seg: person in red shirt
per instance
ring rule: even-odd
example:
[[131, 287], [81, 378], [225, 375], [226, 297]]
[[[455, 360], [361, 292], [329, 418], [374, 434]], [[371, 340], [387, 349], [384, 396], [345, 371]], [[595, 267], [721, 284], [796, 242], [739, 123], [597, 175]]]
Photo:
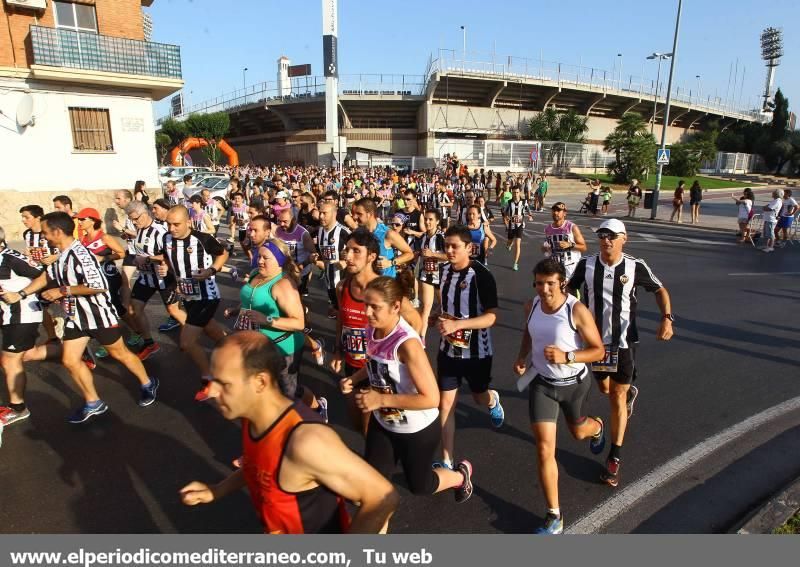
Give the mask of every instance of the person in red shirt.
[[[183, 503], [190, 506], [209, 503], [246, 487], [267, 534], [342, 533], [378, 533], [391, 517], [397, 505], [399, 497], [389, 481], [346, 446], [332, 428], [324, 424], [316, 412], [285, 397], [281, 392], [278, 380], [285, 360], [273, 343], [258, 331], [242, 331], [224, 338], [213, 351], [211, 363], [212, 381], [207, 395], [217, 400], [220, 412], [228, 420], [241, 420], [243, 445], [242, 467], [213, 487], [195, 480], [180, 490]], [[361, 503], [352, 521], [345, 509], [344, 500]]]

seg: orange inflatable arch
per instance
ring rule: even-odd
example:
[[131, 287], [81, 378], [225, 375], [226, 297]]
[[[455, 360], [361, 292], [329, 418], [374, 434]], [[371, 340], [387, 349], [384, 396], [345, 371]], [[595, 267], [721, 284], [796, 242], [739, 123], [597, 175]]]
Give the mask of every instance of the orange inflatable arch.
[[[193, 149], [209, 146], [207, 139], [191, 137], [186, 139], [173, 149], [170, 154], [170, 163], [175, 166], [182, 165], [179, 160], [179, 154], [185, 154]], [[220, 140], [217, 146], [222, 153], [227, 157], [229, 166], [239, 166], [239, 157], [237, 152], [224, 140]]]

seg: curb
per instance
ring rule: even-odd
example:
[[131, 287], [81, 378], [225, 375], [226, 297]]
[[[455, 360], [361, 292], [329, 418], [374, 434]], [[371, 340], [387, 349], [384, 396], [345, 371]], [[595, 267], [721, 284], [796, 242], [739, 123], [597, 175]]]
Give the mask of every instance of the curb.
[[731, 532], [738, 534], [771, 534], [775, 528], [779, 527], [800, 510], [800, 477], [788, 486], [768, 500], [752, 513], [746, 517], [744, 521], [738, 524]]
[[[626, 224], [648, 224], [688, 230], [698, 230], [730, 235], [735, 236], [735, 228], [724, 228], [705, 225], [679, 224], [665, 220], [659, 219], [643, 219], [623, 217], [612, 217], [623, 221]], [[579, 217], [587, 219], [598, 218], [588, 214], [575, 212], [570, 214], [571, 217]]]

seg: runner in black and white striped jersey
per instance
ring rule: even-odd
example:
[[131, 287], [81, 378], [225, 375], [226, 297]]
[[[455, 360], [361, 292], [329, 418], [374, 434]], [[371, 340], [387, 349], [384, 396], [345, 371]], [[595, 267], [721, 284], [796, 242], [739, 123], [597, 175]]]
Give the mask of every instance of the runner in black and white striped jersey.
[[327, 201], [321, 201], [319, 207], [319, 219], [321, 224], [318, 230], [317, 241], [317, 254], [311, 257], [317, 267], [323, 270], [330, 304], [328, 315], [329, 318], [335, 319], [339, 308], [336, 293], [336, 288], [342, 276], [342, 271], [346, 264], [343, 253], [351, 232], [337, 221], [337, 204]]
[[219, 229], [223, 208], [219, 201], [216, 199], [211, 197], [211, 192], [207, 189], [203, 189], [200, 193], [201, 199], [202, 197], [203, 209], [209, 214], [214, 230], [213, 234], [216, 238]]
[[131, 310], [144, 343], [138, 355], [142, 361], [160, 350], [160, 346], [153, 339], [149, 320], [145, 311], [146, 304], [155, 293], [159, 294], [168, 314], [181, 324], [185, 324], [186, 314], [180, 310], [176, 289], [176, 281], [172, 273], [163, 278], [158, 275], [156, 267], [163, 262], [164, 242], [167, 231], [164, 227], [154, 222], [150, 211], [145, 204], [139, 201], [132, 201], [126, 209], [126, 215], [134, 224], [137, 230], [136, 237], [132, 240], [135, 253], [135, 265], [138, 270], [138, 276], [131, 291]]
[[188, 354], [200, 371], [203, 388], [195, 396], [195, 401], [207, 401], [208, 382], [211, 380], [208, 357], [200, 344], [200, 334], [204, 333], [216, 342], [225, 336], [225, 329], [213, 319], [220, 302], [221, 295], [214, 276], [223, 268], [229, 254], [214, 236], [192, 230], [188, 211], [183, 205], [171, 208], [167, 218], [169, 232], [164, 239], [164, 254], [166, 262], [158, 266], [157, 271], [161, 277], [166, 277], [169, 270], [177, 280], [177, 293], [183, 300], [186, 316], [185, 324], [181, 330], [180, 343], [181, 349]]
[[627, 238], [625, 225], [617, 219], [608, 219], [602, 223], [596, 232], [600, 247], [599, 254], [581, 258], [568, 285], [574, 290], [584, 287], [585, 295], [584, 299], [597, 324], [606, 352], [603, 360], [592, 365], [601, 392], [609, 396], [611, 408], [611, 446], [602, 480], [612, 486], [618, 486], [621, 450], [628, 419], [633, 410], [633, 403], [639, 391], [633, 383], [637, 376], [635, 357], [635, 346], [638, 341], [638, 333], [635, 320], [637, 303], [636, 288], [641, 287], [654, 294], [663, 318], [657, 334], [658, 340], [669, 340], [673, 334], [670, 295], [644, 261], [622, 253]]
[[0, 300], [0, 328], [2, 332], [2, 353], [0, 357], [6, 377], [9, 399], [9, 403], [5, 406], [0, 407], [0, 429], [13, 423], [27, 418], [31, 415], [24, 401], [26, 378], [23, 362], [47, 359], [48, 347], [52, 356], [59, 350], [56, 346], [36, 345], [39, 333], [39, 327], [43, 320], [43, 310], [37, 297], [33, 294], [15, 303], [6, 303], [5, 294], [9, 292], [18, 292], [26, 287], [42, 273], [42, 268], [35, 265], [33, 261], [22, 254], [7, 247], [4, 230], [0, 226]]
[[521, 246], [525, 225], [525, 216], [531, 217], [531, 211], [527, 201], [522, 199], [520, 186], [516, 185], [512, 191], [512, 198], [505, 206], [503, 212], [503, 216], [508, 219], [507, 230], [507, 248], [510, 252], [512, 246], [515, 248], [513, 265], [512, 270], [518, 271], [521, 252]]
[[32, 282], [17, 293], [6, 293], [4, 298], [7, 303], [12, 304], [25, 299], [31, 294], [41, 291], [42, 299], [53, 302], [59, 301], [67, 317], [64, 332], [62, 361], [77, 384], [86, 403], [68, 418], [70, 423], [80, 423], [107, 411], [108, 407], [97, 395], [92, 374], [81, 359], [91, 337], [107, 348], [109, 353], [139, 379], [141, 389], [140, 406], [146, 406], [155, 402], [158, 380], [149, 378], [140, 360], [125, 345], [120, 331], [118, 317], [108, 290], [108, 282], [95, 256], [73, 237], [75, 221], [67, 214], [59, 211], [45, 215], [42, 219], [43, 232], [49, 243], [60, 250], [59, 260], [52, 264]]
[[423, 219], [424, 232], [419, 242], [419, 295], [421, 307], [421, 316], [424, 324], [421, 338], [425, 344], [425, 333], [428, 327], [427, 322], [431, 312], [435, 298], [436, 291], [439, 286], [440, 264], [447, 261], [444, 242], [444, 233], [439, 229], [441, 220], [440, 214], [438, 210], [433, 209], [425, 212]]
[[[130, 305], [131, 291], [135, 280], [134, 276], [136, 271], [135, 260], [135, 249], [133, 241], [137, 231], [130, 218], [126, 215], [123, 221], [116, 219], [112, 222], [113, 228], [120, 233], [120, 237], [125, 240], [126, 249], [126, 253], [122, 263], [122, 282], [121, 295], [123, 303], [128, 309]], [[124, 213], [125, 209], [133, 200], [132, 193], [127, 190], [120, 190], [115, 192], [114, 201], [117, 207]], [[139, 337], [132, 337], [133, 340]]]
[[430, 197], [429, 204], [430, 208], [438, 209], [442, 218], [442, 227], [446, 229], [449, 224], [450, 211], [452, 206], [452, 201], [441, 181], [436, 181], [434, 185], [434, 189]]
[[55, 262], [57, 258], [58, 250], [48, 244], [41, 231], [41, 219], [44, 214], [42, 207], [38, 205], [26, 205], [19, 209], [21, 216], [22, 223], [26, 228], [23, 232], [22, 236], [26, 246], [26, 255], [30, 258], [38, 265], [45, 266]]
[[495, 279], [486, 267], [479, 262], [470, 259], [472, 237], [468, 228], [462, 225], [454, 225], [445, 232], [445, 249], [449, 262], [440, 267], [440, 288], [439, 293], [441, 308], [437, 325], [441, 337], [438, 358], [438, 381], [441, 394], [440, 403], [440, 414], [443, 426], [442, 444], [443, 456], [442, 465], [452, 467], [454, 460], [455, 411], [458, 389], [464, 379], [468, 382], [473, 398], [478, 405], [489, 408], [492, 425], [499, 429], [505, 419], [498, 392], [490, 389], [493, 350], [490, 328], [495, 324], [498, 299]]

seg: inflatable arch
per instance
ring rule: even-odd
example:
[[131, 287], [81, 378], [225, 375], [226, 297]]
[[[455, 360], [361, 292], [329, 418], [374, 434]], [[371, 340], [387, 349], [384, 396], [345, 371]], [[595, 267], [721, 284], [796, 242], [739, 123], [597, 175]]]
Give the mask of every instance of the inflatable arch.
[[[181, 165], [179, 158], [179, 154], [185, 154], [193, 149], [209, 146], [207, 139], [191, 137], [186, 139], [173, 149], [170, 154], [170, 163], [175, 166]], [[224, 140], [220, 140], [217, 146], [222, 153], [227, 158], [229, 166], [239, 166], [239, 160], [238, 153]]]

